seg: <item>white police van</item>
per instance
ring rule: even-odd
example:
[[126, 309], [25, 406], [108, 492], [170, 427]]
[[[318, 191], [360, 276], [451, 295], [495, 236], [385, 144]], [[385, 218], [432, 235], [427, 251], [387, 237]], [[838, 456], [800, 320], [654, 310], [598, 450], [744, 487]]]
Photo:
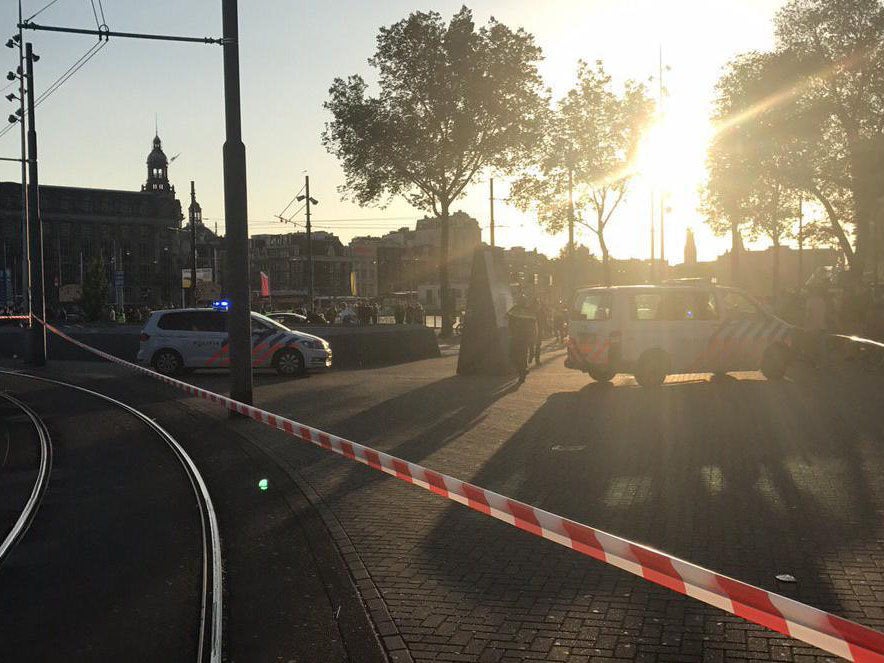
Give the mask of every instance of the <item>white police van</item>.
[[[161, 310], [153, 312], [141, 332], [137, 361], [163, 374], [172, 375], [198, 368], [226, 368], [230, 365], [226, 307], [222, 305], [211, 308]], [[298, 375], [310, 369], [323, 369], [331, 367], [332, 353], [328, 342], [314, 335], [294, 331], [258, 313], [252, 312], [251, 317], [253, 367], [273, 368], [281, 375]]]
[[787, 369], [797, 328], [777, 318], [743, 290], [691, 279], [657, 286], [624, 286], [581, 288], [575, 295], [570, 315], [566, 367], [586, 372], [597, 381], [609, 381], [618, 372], [632, 373], [641, 386], [661, 385], [668, 374], [702, 372], [721, 374], [731, 371], [760, 369], [768, 379], [781, 379]]

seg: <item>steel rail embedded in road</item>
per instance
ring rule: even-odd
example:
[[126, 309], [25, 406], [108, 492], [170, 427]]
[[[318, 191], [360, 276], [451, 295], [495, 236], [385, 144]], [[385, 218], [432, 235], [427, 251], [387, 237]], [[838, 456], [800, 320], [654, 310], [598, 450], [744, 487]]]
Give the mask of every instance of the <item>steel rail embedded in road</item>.
[[199, 506], [203, 541], [203, 586], [198, 646], [198, 662], [220, 663], [222, 644], [222, 579], [220, 534], [215, 510], [206, 485], [194, 462], [173, 436], [147, 415], [123, 402], [85, 387], [55, 379], [0, 369], [0, 374], [43, 382], [77, 390], [115, 405], [139, 419], [155, 432], [167, 443], [183, 466], [192, 486]]
[[30, 525], [39, 507], [48, 485], [52, 464], [52, 449], [51, 438], [47, 428], [37, 413], [27, 405], [5, 392], [0, 392], [1, 397], [19, 409], [30, 419], [34, 426], [38, 437], [40, 450], [40, 460], [36, 480], [26, 503], [13, 526], [0, 545], [0, 566], [9, 553], [21, 539]]

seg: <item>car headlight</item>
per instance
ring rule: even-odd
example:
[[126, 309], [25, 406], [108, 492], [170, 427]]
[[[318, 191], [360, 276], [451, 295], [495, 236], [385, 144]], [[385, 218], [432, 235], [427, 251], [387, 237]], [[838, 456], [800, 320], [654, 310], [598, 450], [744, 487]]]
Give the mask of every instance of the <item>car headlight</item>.
[[322, 341], [319, 341], [306, 339], [301, 341], [300, 340], [300, 344], [306, 348], [317, 350], [325, 349]]

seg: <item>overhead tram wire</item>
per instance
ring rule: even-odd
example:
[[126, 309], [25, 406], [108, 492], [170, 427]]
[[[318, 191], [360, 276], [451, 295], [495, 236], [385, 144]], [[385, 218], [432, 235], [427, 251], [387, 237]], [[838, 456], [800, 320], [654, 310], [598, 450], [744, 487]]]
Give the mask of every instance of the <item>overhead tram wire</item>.
[[90, 2], [95, 20], [96, 24], [96, 26], [100, 31], [101, 29], [101, 23], [99, 20], [95, 5], [95, 0], [90, 0]]
[[52, 0], [44, 6], [25, 20], [25, 22], [28, 22], [58, 2], [60, 0]]

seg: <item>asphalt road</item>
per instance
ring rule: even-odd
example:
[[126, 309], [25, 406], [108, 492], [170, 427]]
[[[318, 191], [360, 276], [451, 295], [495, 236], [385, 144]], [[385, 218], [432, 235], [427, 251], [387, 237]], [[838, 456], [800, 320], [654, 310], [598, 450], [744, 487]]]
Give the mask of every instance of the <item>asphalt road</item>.
[[69, 389], [2, 376], [2, 387], [33, 407], [49, 427], [54, 449], [54, 466], [46, 494], [29, 531], [0, 568], [0, 628], [3, 658], [12, 661], [85, 660], [196, 660], [202, 589], [202, 537], [199, 512], [189, 480], [165, 443], [136, 418], [93, 397]]
[[[0, 386], [27, 402], [48, 422], [55, 451], [54, 465], [45, 499], [30, 529], [0, 569], [0, 661], [195, 661], [202, 573], [202, 544], [196, 500], [185, 473], [165, 443], [136, 418], [97, 399], [57, 387], [0, 374]], [[181, 404], [162, 385], [132, 379], [94, 380], [89, 371], [63, 362], [41, 373], [74, 382], [118, 398], [158, 419], [194, 459], [208, 485], [220, 523], [224, 570], [224, 661], [383, 661], [382, 650], [344, 563], [318, 515], [295, 484], [261, 450], [229, 428], [226, 418], [206, 417]], [[10, 474], [0, 471], [0, 492], [9, 484]]]
[[[884, 376], [841, 363], [824, 372], [799, 367], [785, 382], [771, 383], [751, 372], [714, 384], [707, 375], [678, 376], [658, 390], [642, 390], [627, 376], [603, 386], [562, 367], [562, 351], [552, 348], [522, 386], [507, 378], [454, 376], [454, 356], [379, 369], [329, 373], [291, 380], [261, 373], [256, 380], [256, 401], [262, 407], [667, 552], [877, 628], [884, 629], [884, 415], [881, 398]], [[251, 422], [230, 420], [215, 407], [111, 366], [96, 363], [58, 366], [163, 413], [179, 411], [208, 428], [193, 446], [207, 468], [213, 467], [222, 435], [250, 439], [275, 473], [271, 486], [289, 480], [305, 499], [299, 516], [319, 525], [311, 541], [327, 530], [348, 571], [391, 660], [503, 661], [532, 660], [603, 661], [828, 660], [820, 651], [661, 588]], [[224, 393], [228, 375], [195, 373], [188, 380]], [[782, 584], [774, 579], [780, 572], [795, 575], [797, 584]], [[232, 612], [254, 600], [254, 593], [238, 603], [231, 588]], [[291, 532], [293, 522], [281, 521], [277, 531]], [[302, 549], [326, 568], [309, 544]]]

